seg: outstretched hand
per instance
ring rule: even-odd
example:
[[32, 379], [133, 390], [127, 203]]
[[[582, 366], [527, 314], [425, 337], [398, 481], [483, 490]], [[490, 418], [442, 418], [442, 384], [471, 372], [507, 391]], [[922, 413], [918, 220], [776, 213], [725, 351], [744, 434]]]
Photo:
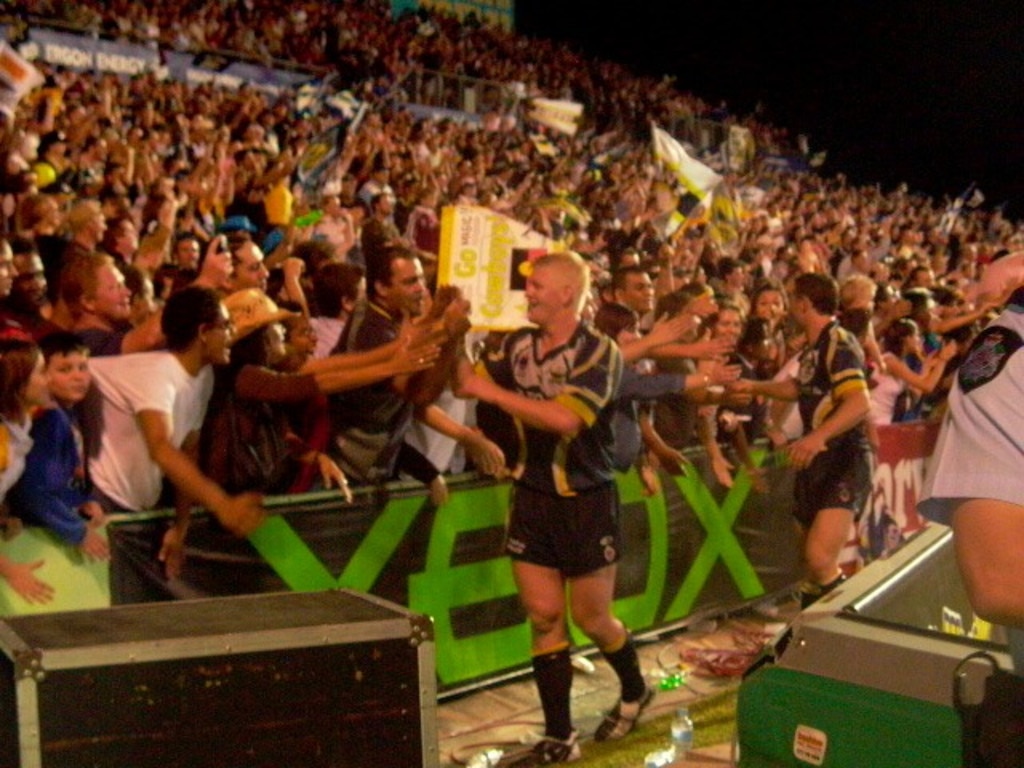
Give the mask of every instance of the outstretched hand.
[[656, 320], [647, 336], [648, 341], [654, 346], [682, 340], [686, 335], [700, 326], [699, 320], [693, 315], [680, 313], [672, 317], [664, 315]]
[[106, 561], [110, 559], [110, 554], [109, 545], [105, 537], [91, 526], [86, 529], [86, 535], [78, 546], [80, 550], [88, 559], [96, 561]]
[[450, 340], [463, 337], [471, 328], [471, 322], [469, 318], [470, 308], [470, 302], [460, 296], [449, 303], [442, 316], [443, 326]]
[[469, 436], [462, 441], [463, 447], [477, 469], [483, 474], [499, 478], [504, 477], [507, 472], [504, 453], [498, 445], [486, 438], [482, 432], [477, 429], [472, 429]]
[[29, 603], [36, 604], [44, 604], [52, 601], [54, 594], [54, 588], [41, 580], [35, 575], [35, 571], [42, 567], [45, 561], [41, 559], [28, 563], [19, 563], [0, 556], [0, 573], [16, 593]]
[[659, 467], [670, 474], [675, 476], [686, 475], [692, 464], [683, 452], [665, 443], [649, 446], [648, 454]]
[[725, 488], [732, 488], [733, 482], [732, 470], [734, 469], [734, 465], [721, 455], [711, 457], [711, 469], [717, 481]]
[[251, 533], [263, 523], [266, 517], [266, 511], [262, 505], [263, 498], [261, 494], [250, 492], [229, 497], [218, 509], [212, 510], [220, 523], [229, 531], [239, 537], [244, 537]]
[[734, 343], [727, 338], [723, 337], [705, 338], [693, 343], [693, 348], [692, 357], [699, 360], [712, 359], [716, 359], [727, 355], [733, 351]]
[[424, 333], [409, 322], [403, 325], [392, 361], [396, 375], [407, 375], [431, 368], [436, 364], [441, 354], [440, 345], [430, 339], [428, 334]]
[[185, 530], [177, 525], [172, 525], [167, 530], [164, 535], [158, 556], [158, 560], [164, 564], [166, 578], [173, 579], [180, 576], [185, 558]]
[[454, 285], [441, 285], [435, 291], [427, 311], [423, 316], [422, 320], [428, 323], [441, 319], [451, 303], [455, 301], [463, 299], [461, 289]]
[[349, 486], [347, 478], [344, 473], [334, 460], [327, 454], [320, 452], [313, 458], [317, 462], [324, 488], [328, 489], [335, 485], [344, 498], [346, 503], [351, 503], [353, 499], [352, 491]]

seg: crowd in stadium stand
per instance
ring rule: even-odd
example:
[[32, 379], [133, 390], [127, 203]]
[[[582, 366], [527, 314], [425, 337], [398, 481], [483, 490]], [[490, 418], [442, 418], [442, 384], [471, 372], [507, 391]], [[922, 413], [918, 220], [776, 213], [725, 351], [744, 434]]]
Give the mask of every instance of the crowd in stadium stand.
[[[499, 476], [504, 470], [500, 436], [480, 433], [469, 409], [431, 378], [466, 333], [466, 306], [435, 284], [441, 207], [456, 204], [485, 206], [529, 225], [586, 258], [594, 276], [591, 313], [628, 349], [642, 374], [672, 372], [688, 394], [631, 414], [642, 430], [634, 457], [653, 493], [657, 468], [680, 472], [685, 448], [704, 446], [720, 483], [730, 484], [753, 440], [793, 438], [792, 414], [729, 392], [732, 379], [784, 375], [802, 341], [786, 314], [788, 289], [806, 271], [832, 275], [842, 288], [844, 322], [862, 339], [872, 377], [872, 419], [879, 424], [939, 416], [959, 354], [1019, 283], [1022, 229], [996, 209], [964, 208], [951, 217], [947, 201], [769, 165], [759, 157], [793, 148], [785, 129], [731, 116], [664, 80], [635, 75], [619, 64], [589, 59], [569, 47], [442, 15], [412, 14], [393, 21], [383, 3], [293, 3], [285, 14], [272, 2], [25, 2], [2, 6], [19, 24], [40, 17], [179, 50], [221, 50], [333, 72], [370, 108], [315, 191], [295, 183], [296, 162], [337, 117], [298, 110], [294, 96], [161, 80], [149, 73], [128, 78], [40, 66], [47, 79], [3, 122], [0, 311], [6, 343], [41, 347], [0, 357], [7, 462], [0, 483], [7, 500], [7, 523], [45, 524], [92, 558], [109, 556], [97, 531], [107, 513], [169, 503], [148, 493], [131, 500], [112, 483], [90, 492], [92, 444], [102, 444], [94, 412], [125, 396], [110, 379], [133, 367], [94, 363], [98, 358], [140, 353], [194, 355], [198, 371], [219, 362], [207, 336], [232, 324], [244, 365], [218, 366], [193, 396], [217, 402], [217, 439], [201, 439], [201, 422], [154, 444], [149, 429], [177, 430], [178, 424], [143, 425], [144, 446], [171, 444], [199, 471], [180, 467], [178, 453], [154, 459], [161, 474], [223, 514], [225, 526], [241, 532], [259, 516], [248, 492], [282, 492], [410, 476], [424, 481], [439, 504], [446, 498], [444, 474], [470, 466]], [[648, 126], [713, 116], [750, 128], [760, 155], [740, 174], [726, 174], [726, 186], [748, 192], [733, 231], [725, 235], [699, 214], [671, 231], [665, 224], [677, 201], [673, 176], [652, 159]], [[475, 123], [416, 117], [396, 105], [404, 77], [417, 68], [521, 85], [521, 95], [571, 99], [584, 105], [586, 120], [574, 138], [506, 118]], [[21, 479], [48, 488], [54, 504], [42, 510], [17, 483], [34, 436], [41, 445], [61, 445], [62, 460]], [[27, 601], [49, 600], [49, 588], [31, 574], [35, 566], [6, 559], [0, 546], [0, 572]], [[191, 305], [213, 312], [187, 334], [166, 325], [167, 299], [187, 289]], [[249, 466], [225, 457], [224, 435], [234, 428], [270, 452]], [[51, 407], [30, 418], [42, 399], [32, 382], [50, 371]], [[104, 406], [86, 398], [90, 374], [103, 384]], [[179, 541], [165, 550], [172, 576], [180, 565]], [[364, 450], [356, 457], [337, 448], [337, 434]], [[556, 151], [543, 152], [529, 134], [544, 132]], [[210, 293], [224, 300], [225, 317], [203, 303]], [[388, 319], [373, 326], [372, 307], [386, 307]], [[364, 421], [387, 425], [387, 441]], [[418, 423], [447, 437], [441, 446]], [[424, 318], [417, 324], [400, 322], [404, 312]]]

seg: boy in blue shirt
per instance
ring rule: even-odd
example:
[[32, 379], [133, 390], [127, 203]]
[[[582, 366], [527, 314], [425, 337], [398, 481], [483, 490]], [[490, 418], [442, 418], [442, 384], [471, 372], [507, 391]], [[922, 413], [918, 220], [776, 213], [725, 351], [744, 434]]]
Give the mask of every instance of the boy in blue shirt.
[[83, 443], [75, 408], [85, 397], [91, 383], [88, 361], [89, 353], [82, 339], [73, 333], [61, 331], [49, 334], [39, 342], [46, 362], [46, 373], [54, 407], [39, 410], [33, 417], [31, 433], [33, 446], [27, 457], [25, 471], [9, 494], [11, 510], [26, 523], [49, 528], [68, 544], [77, 548], [88, 557], [97, 560], [109, 560], [109, 545], [100, 530], [105, 521], [103, 509], [91, 496], [91, 486], [86, 476]]

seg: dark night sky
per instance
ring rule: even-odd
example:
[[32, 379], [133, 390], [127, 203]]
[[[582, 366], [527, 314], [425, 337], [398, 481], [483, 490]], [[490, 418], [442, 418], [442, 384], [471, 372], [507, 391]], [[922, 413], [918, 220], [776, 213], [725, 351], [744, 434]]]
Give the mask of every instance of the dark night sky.
[[1009, 200], [1008, 214], [1024, 218], [1024, 17], [1019, 4], [1001, 0], [979, 3], [897, 0], [886, 3], [768, 3], [752, 8], [714, 0], [668, 3], [663, 0], [642, 0], [620, 4], [626, 11], [596, 13], [596, 3], [579, 0], [517, 0], [517, 31], [529, 35], [568, 40], [593, 55], [627, 63], [636, 70], [655, 75], [674, 74], [680, 87], [710, 101], [725, 99], [734, 113], [745, 114], [761, 101], [769, 122], [809, 136], [812, 150], [828, 149], [827, 175], [842, 171], [855, 183], [881, 183], [886, 190], [905, 180], [913, 190], [936, 195], [956, 195], [974, 180], [986, 195], [986, 207]]

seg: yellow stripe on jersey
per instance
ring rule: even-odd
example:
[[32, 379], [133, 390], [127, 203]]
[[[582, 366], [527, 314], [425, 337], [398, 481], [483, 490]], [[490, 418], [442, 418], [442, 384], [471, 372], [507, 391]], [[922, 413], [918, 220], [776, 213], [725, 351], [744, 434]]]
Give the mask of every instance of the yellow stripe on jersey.
[[5, 471], [9, 465], [10, 459], [10, 446], [11, 438], [9, 430], [6, 424], [0, 424], [0, 472]]
[[580, 417], [588, 428], [595, 423], [601, 407], [600, 403], [595, 402], [593, 397], [587, 397], [588, 391], [566, 386], [553, 400], [564, 406]]
[[863, 391], [868, 391], [868, 386], [866, 380], [861, 376], [856, 378], [852, 377], [845, 380], [836, 385], [833, 389], [833, 393], [837, 398], [841, 398], [850, 392]]
[[552, 470], [553, 479], [556, 491], [561, 496], [568, 497], [577, 495], [570, 485], [566, 470], [569, 445], [571, 441], [569, 438], [563, 438], [558, 444], [553, 455]]

